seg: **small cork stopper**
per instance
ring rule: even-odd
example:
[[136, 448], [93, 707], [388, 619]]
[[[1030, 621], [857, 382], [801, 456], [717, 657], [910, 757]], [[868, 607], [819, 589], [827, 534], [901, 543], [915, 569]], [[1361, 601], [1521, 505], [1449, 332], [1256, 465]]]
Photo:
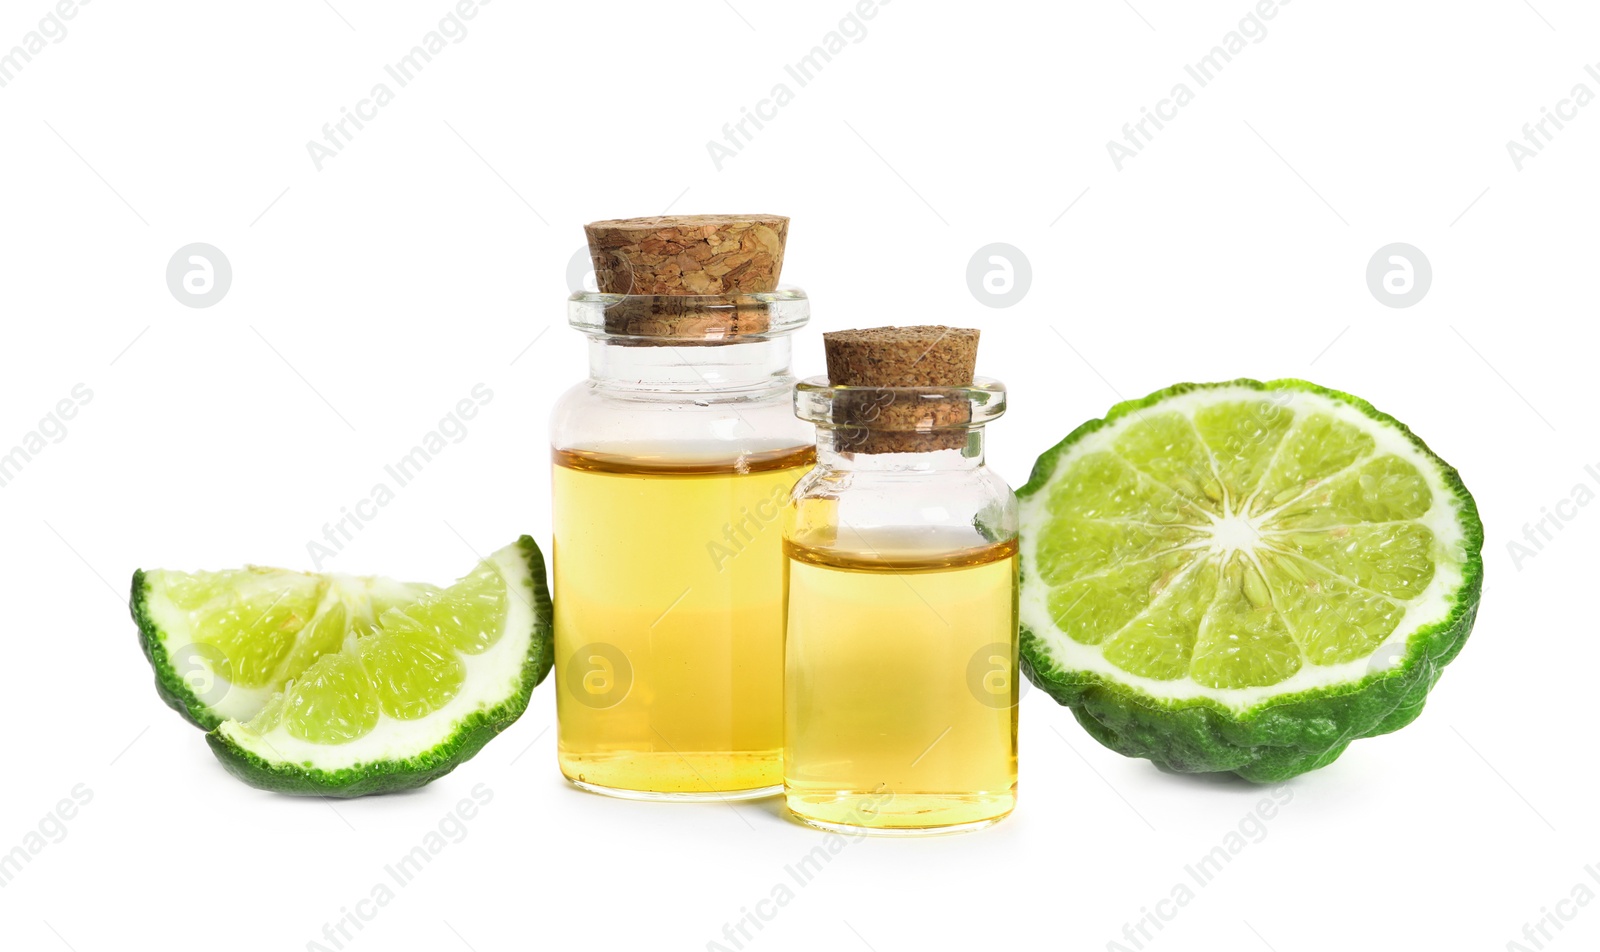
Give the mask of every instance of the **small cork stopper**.
[[599, 221], [585, 226], [599, 292], [635, 296], [606, 309], [607, 332], [639, 338], [670, 338], [676, 341], [711, 341], [765, 332], [770, 324], [763, 303], [751, 300], [710, 308], [699, 303], [669, 300], [679, 296], [721, 296], [731, 298], [778, 289], [790, 219], [774, 215], [685, 215]]
[[[872, 388], [933, 388], [970, 386], [973, 382], [979, 336], [979, 330], [938, 326], [889, 327], [828, 332], [823, 334], [830, 385]], [[964, 400], [931, 400], [917, 394], [843, 393], [835, 397], [835, 422], [842, 425], [834, 434], [842, 449], [866, 453], [918, 452], [963, 447], [967, 441], [966, 432], [941, 428], [962, 426], [970, 421], [970, 405]]]
[[837, 386], [904, 387], [958, 387], [972, 385], [980, 332], [975, 329], [930, 326], [888, 327], [827, 332], [823, 336], [830, 385]]

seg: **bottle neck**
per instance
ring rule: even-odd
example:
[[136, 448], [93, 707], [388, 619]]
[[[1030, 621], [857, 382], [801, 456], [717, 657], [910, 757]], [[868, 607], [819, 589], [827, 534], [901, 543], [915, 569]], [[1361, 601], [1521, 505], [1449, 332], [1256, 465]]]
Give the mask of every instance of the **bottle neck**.
[[794, 382], [790, 373], [791, 343], [786, 336], [710, 343], [642, 344], [592, 334], [589, 339], [590, 382], [607, 389], [669, 393], [737, 393], [789, 388]]
[[985, 468], [985, 427], [980, 424], [966, 427], [940, 430], [960, 445], [944, 448], [907, 452], [861, 452], [851, 448], [860, 445], [863, 431], [859, 428], [817, 427], [817, 464], [819, 468], [840, 472], [898, 474], [968, 472]]

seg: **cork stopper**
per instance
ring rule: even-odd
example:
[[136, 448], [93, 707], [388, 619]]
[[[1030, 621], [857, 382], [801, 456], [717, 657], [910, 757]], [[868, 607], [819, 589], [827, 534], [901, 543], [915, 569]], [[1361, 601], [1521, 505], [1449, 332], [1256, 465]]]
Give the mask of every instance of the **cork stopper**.
[[[973, 384], [979, 330], [938, 326], [888, 327], [831, 332], [823, 334], [830, 386], [872, 388], [965, 388]], [[844, 450], [868, 453], [919, 452], [963, 447], [968, 440], [964, 431], [944, 429], [970, 423], [971, 405], [964, 399], [930, 399], [927, 394], [866, 391], [840, 394], [835, 403], [836, 438]]]
[[834, 386], [890, 387], [962, 387], [972, 385], [980, 332], [975, 329], [928, 326], [888, 327], [827, 332], [823, 334], [829, 381]]
[[[626, 336], [710, 340], [765, 332], [769, 323], [761, 302], [738, 297], [777, 290], [786, 243], [789, 218], [775, 215], [682, 215], [599, 221], [584, 226], [600, 293], [640, 296], [607, 308], [607, 332]], [[669, 301], [669, 297], [718, 296], [734, 299], [714, 307], [699, 301]]]
[[775, 291], [781, 272], [789, 221], [788, 217], [772, 215], [685, 215], [599, 221], [585, 226], [600, 292], [639, 295], [728, 295]]

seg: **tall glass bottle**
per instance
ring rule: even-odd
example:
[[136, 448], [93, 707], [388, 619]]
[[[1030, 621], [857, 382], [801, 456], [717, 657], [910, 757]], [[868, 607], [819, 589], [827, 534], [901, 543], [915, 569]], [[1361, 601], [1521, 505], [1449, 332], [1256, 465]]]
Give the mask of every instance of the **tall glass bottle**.
[[797, 485], [785, 532], [785, 793], [789, 811], [808, 824], [828, 829], [875, 833], [932, 833], [977, 828], [999, 820], [1015, 806], [1017, 773], [1017, 503], [1008, 485], [984, 465], [984, 425], [1002, 415], [1005, 389], [990, 379], [959, 387], [848, 387], [817, 378], [797, 386], [796, 413], [817, 427], [817, 466]]
[[808, 301], [799, 290], [717, 295], [573, 294], [568, 322], [589, 337], [589, 378], [563, 395], [552, 414], [555, 641], [560, 769], [573, 784], [595, 792], [641, 799], [719, 799], [772, 794], [781, 782], [782, 706], [781, 514], [791, 487], [814, 461], [810, 429], [791, 415], [790, 334], [808, 319]]

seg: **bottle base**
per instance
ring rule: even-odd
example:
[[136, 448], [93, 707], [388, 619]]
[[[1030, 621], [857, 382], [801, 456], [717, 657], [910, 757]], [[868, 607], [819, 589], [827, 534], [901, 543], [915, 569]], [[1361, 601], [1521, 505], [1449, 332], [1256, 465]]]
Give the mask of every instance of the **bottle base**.
[[945, 825], [921, 827], [876, 827], [827, 822], [796, 814], [791, 810], [791, 814], [798, 822], [818, 830], [856, 836], [868, 836], [888, 838], [907, 838], [949, 835], [978, 831], [997, 824], [1009, 814], [978, 820]]
[[791, 790], [785, 802], [788, 812], [798, 822], [817, 829], [856, 836], [904, 837], [931, 836], [970, 832], [990, 827], [1010, 815], [1015, 805], [1015, 794], [953, 795], [902, 795], [868, 794], [826, 797], [797, 795]]
[[774, 749], [750, 751], [693, 751], [615, 750], [596, 753], [558, 749], [558, 763], [564, 777], [579, 789], [624, 799], [674, 801], [707, 801], [749, 799], [772, 796], [782, 792], [781, 751]]
[[702, 792], [666, 792], [610, 787], [566, 777], [567, 781], [574, 787], [587, 792], [620, 799], [657, 802], [717, 802], [740, 801], [767, 798], [782, 794], [782, 784], [742, 790]]

